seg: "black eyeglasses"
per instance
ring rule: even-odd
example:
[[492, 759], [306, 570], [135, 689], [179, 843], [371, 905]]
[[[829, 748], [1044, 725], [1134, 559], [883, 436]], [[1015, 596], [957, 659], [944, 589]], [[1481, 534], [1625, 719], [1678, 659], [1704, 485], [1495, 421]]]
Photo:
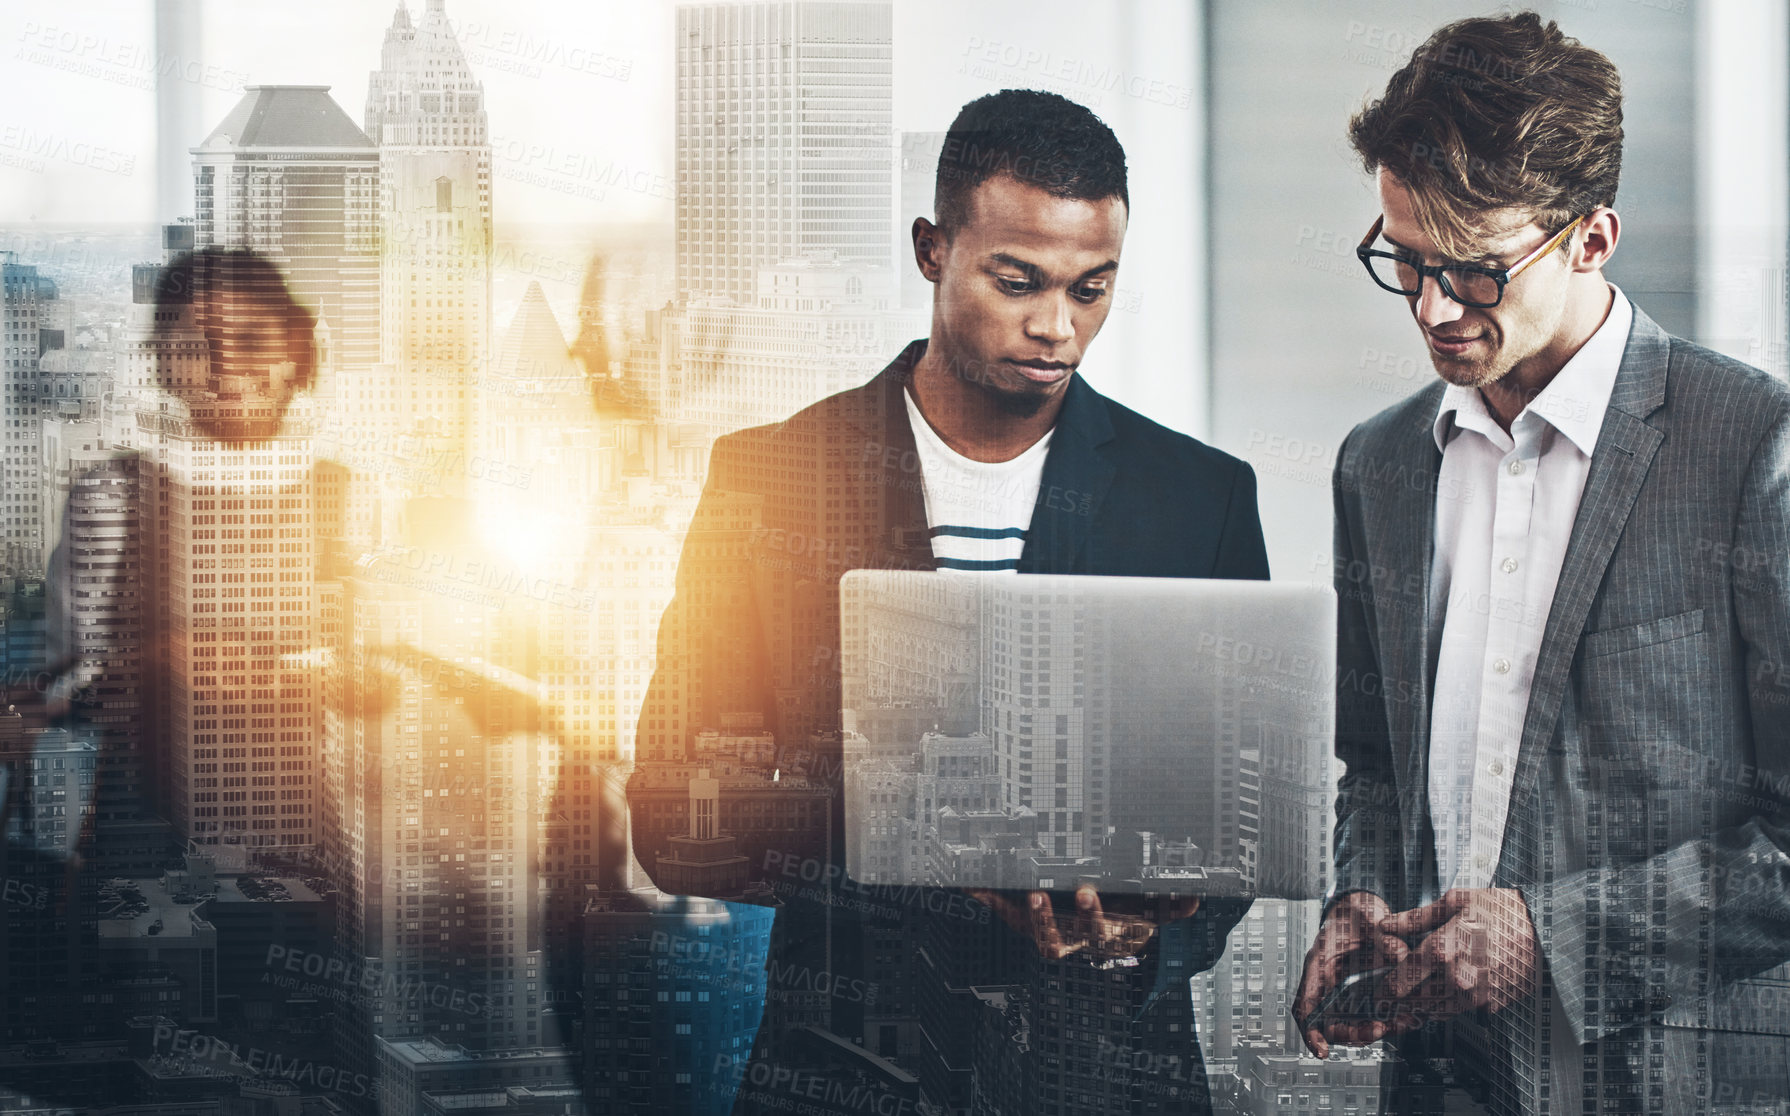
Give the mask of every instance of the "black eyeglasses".
[[1508, 268], [1488, 268], [1465, 264], [1425, 265], [1409, 255], [1383, 251], [1369, 247], [1382, 231], [1384, 215], [1376, 220], [1355, 252], [1379, 287], [1393, 293], [1408, 296], [1420, 295], [1423, 277], [1432, 277], [1446, 296], [1462, 305], [1474, 308], [1490, 308], [1500, 303], [1506, 285], [1532, 264], [1555, 248], [1583, 222], [1584, 216], [1575, 219], [1563, 229], [1520, 261]]

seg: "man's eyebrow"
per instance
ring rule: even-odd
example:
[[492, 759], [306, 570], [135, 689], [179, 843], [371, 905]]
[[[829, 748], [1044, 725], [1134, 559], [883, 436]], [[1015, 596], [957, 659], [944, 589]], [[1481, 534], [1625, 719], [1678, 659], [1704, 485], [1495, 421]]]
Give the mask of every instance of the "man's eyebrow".
[[1011, 267], [1022, 272], [1029, 281], [1040, 281], [1047, 277], [1043, 269], [1035, 264], [1003, 252], [995, 252], [990, 254], [989, 258], [991, 262]]
[[[1029, 281], [1041, 282], [1050, 278], [1044, 269], [1033, 263], [1003, 252], [990, 253], [989, 261], [1012, 267], [1024, 273]], [[1088, 280], [1103, 273], [1116, 270], [1118, 264], [1118, 260], [1108, 260], [1086, 271], [1076, 278], [1077, 282]]]

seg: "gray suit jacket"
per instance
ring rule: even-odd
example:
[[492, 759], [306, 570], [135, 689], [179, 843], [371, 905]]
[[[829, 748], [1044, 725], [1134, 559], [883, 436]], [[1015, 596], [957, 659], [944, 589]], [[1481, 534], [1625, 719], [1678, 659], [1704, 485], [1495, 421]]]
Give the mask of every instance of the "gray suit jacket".
[[[1637, 309], [1544, 631], [1494, 885], [1521, 889], [1529, 905], [1555, 994], [1581, 1044], [1668, 1027], [1790, 1036], [1790, 783], [1790, 388], [1757, 370], [1668, 335]], [[1358, 426], [1343, 444], [1335, 471], [1335, 581], [1339, 596], [1337, 754], [1345, 768], [1337, 804], [1337, 892], [1370, 889], [1401, 910], [1437, 897], [1427, 797], [1430, 701], [1442, 620], [1429, 606], [1436, 501], [1476, 498], [1472, 492], [1437, 492], [1440, 460], [1431, 429], [1444, 386], [1439, 382]]]

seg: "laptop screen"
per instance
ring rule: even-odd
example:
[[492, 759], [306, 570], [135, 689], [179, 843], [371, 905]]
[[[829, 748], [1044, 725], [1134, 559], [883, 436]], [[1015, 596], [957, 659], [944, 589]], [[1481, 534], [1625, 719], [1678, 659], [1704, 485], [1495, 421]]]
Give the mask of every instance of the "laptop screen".
[[952, 572], [853, 571], [841, 583], [842, 675], [845, 740], [847, 872], [865, 884], [1070, 890], [1087, 881], [1111, 893], [1314, 898], [1327, 891], [1332, 801], [1334, 594], [1329, 587], [1258, 582], [1030, 575], [1000, 578]]

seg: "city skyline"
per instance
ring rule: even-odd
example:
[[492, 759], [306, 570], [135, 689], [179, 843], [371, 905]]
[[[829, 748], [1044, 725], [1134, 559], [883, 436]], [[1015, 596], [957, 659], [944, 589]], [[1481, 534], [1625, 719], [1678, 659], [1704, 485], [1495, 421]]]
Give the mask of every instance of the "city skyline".
[[[735, 720], [735, 697], [654, 658], [654, 636], [712, 438], [863, 381], [924, 326], [924, 306], [899, 306], [906, 191], [893, 116], [893, 21], [883, 0], [684, 6], [688, 18], [761, 15], [765, 42], [691, 41], [689, 96], [674, 121], [686, 202], [672, 223], [671, 305], [646, 301], [597, 261], [577, 260], [575, 302], [500, 259], [495, 206], [516, 184], [481, 43], [454, 27], [441, 0], [391, 15], [361, 120], [309, 74], [286, 84], [249, 80], [193, 146], [194, 219], [166, 226], [167, 267], [182, 247], [255, 249], [286, 276], [282, 295], [312, 316], [317, 362], [312, 389], [294, 400], [281, 438], [245, 447], [212, 447], [188, 420], [248, 421], [270, 405], [233, 342], [252, 333], [240, 311], [211, 305], [187, 317], [152, 279], [113, 338], [122, 384], [96, 430], [142, 463], [127, 474], [97, 449], [72, 449], [91, 420], [79, 368], [61, 374], [79, 407], [40, 391], [70, 476], [106, 481], [117, 498], [84, 518], [133, 539], [135, 646], [109, 635], [112, 671], [84, 684], [99, 701], [168, 638], [171, 670], [149, 687], [143, 763], [176, 832], [136, 831], [123, 859], [166, 839], [266, 844], [242, 874], [317, 866], [335, 926], [304, 941], [346, 972], [381, 975], [340, 998], [318, 1048], [392, 1111], [409, 1111], [429, 1080], [470, 1093], [500, 1061], [533, 1067], [547, 1091], [599, 1068], [635, 1074], [638, 1096], [691, 1098], [692, 1070], [745, 1066], [757, 1020], [742, 1000], [648, 1013], [656, 1052], [648, 1070], [638, 1038], [609, 1038], [608, 988], [643, 983], [679, 1000], [716, 987], [706, 962], [665, 968], [640, 942], [708, 918], [730, 927], [732, 955], [763, 949], [762, 919], [696, 900], [641, 913], [599, 807], [635, 743], [635, 714], [652, 673], [689, 688], [692, 704], [641, 727], [640, 747], [690, 760], [645, 781], [641, 808], [690, 827], [665, 850], [636, 850], [660, 870], [705, 880], [736, 859], [764, 860], [771, 827], [828, 816], [838, 772], [801, 755], [818, 724], [767, 728]], [[820, 1036], [812, 1065], [847, 1064], [908, 1101], [952, 1095], [963, 1052], [941, 1046], [969, 1007], [984, 1042], [973, 1063], [990, 1090], [1017, 1083], [1042, 1052], [999, 1045], [1011, 1019], [1042, 1020], [1065, 966], [1016, 956], [989, 970], [958, 930], [901, 920], [860, 931], [874, 965], [857, 998], [841, 999], [796, 970], [723, 985], [761, 1005], [767, 1031]], [[740, 126], [769, 129], [746, 189], [734, 193], [735, 152], [700, 136], [702, 103], [757, 89], [756, 69], [700, 61], [702, 51], [765, 50], [779, 78]], [[155, 911], [112, 931], [146, 950], [170, 916], [198, 949], [230, 932], [162, 899], [212, 871], [203, 854], [137, 888]], [[767, 509], [741, 504], [692, 527], [692, 540], [721, 554], [761, 528]], [[1053, 856], [1083, 852], [1079, 802], [1044, 801]], [[205, 1002], [178, 1023], [266, 1037], [266, 1023]], [[1076, 983], [1103, 1014], [1136, 1009], [1143, 989]], [[821, 462], [785, 498], [820, 524]], [[787, 126], [799, 102], [848, 103], [810, 131]], [[1070, 1078], [1115, 1098], [1128, 1086], [1079, 1066]], [[1049, 1046], [1085, 1063], [1094, 1042], [1084, 1034]], [[552, 155], [575, 186], [593, 164]], [[1011, 982], [962, 996], [958, 976]], [[612, 941], [616, 952], [576, 957], [576, 944]], [[525, 285], [506, 302], [494, 290], [502, 276]], [[95, 590], [127, 575], [90, 570]], [[141, 812], [114, 784], [106, 801]], [[770, 17], [815, 14], [798, 29]], [[299, 1019], [283, 1000], [271, 1018]], [[933, 964], [909, 967], [922, 944]]]

